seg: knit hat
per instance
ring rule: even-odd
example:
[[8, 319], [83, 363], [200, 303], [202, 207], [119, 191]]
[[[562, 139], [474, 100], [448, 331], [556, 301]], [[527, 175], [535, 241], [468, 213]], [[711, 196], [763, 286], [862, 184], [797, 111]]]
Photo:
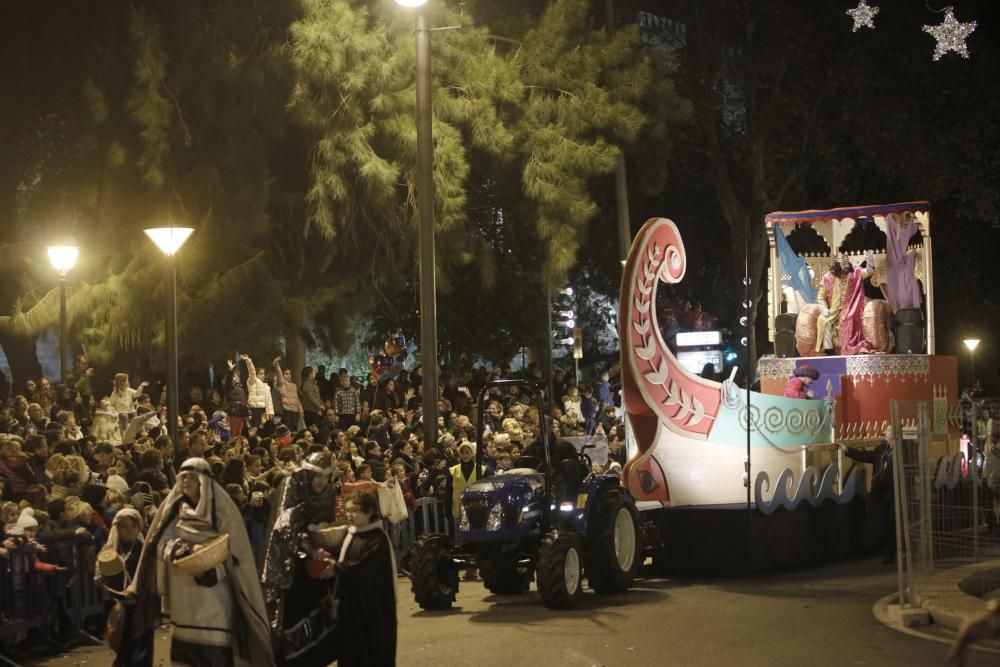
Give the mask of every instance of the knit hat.
[[468, 441], [463, 441], [458, 447], [458, 451], [461, 452], [464, 448], [468, 448], [470, 450], [475, 454], [475, 446], [472, 442]]
[[820, 374], [818, 370], [809, 365], [804, 365], [797, 368], [793, 371], [793, 375], [797, 377], [807, 377], [813, 380], [813, 381], [818, 380]]
[[124, 496], [128, 494], [129, 486], [125, 479], [118, 475], [112, 475], [108, 477], [105, 486], [108, 488], [116, 491]]
[[33, 528], [37, 528], [39, 524], [38, 523], [34, 516], [34, 511], [31, 507], [23, 509], [17, 521], [16, 526], [22, 530]]

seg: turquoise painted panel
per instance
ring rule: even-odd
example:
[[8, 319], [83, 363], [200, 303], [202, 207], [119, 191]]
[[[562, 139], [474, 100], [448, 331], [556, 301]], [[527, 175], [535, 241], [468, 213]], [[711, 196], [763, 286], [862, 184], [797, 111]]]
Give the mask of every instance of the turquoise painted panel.
[[[833, 442], [833, 402], [819, 399], [807, 400], [788, 398], [755, 392], [751, 392], [751, 447], [766, 447], [792, 448]], [[708, 439], [713, 444], [746, 447], [746, 392], [729, 387]]]

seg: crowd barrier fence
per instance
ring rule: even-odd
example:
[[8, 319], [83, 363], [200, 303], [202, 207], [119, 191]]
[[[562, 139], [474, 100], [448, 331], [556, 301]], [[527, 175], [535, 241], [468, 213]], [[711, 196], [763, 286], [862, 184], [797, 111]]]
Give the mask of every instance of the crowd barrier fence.
[[[99, 643], [98, 639], [87, 631], [88, 622], [102, 619], [107, 606], [107, 596], [103, 588], [94, 583], [94, 564], [86, 551], [75, 546], [72, 555], [73, 566], [67, 572], [40, 572], [31, 567], [28, 559], [20, 560], [29, 567], [23, 572], [17, 562], [23, 557], [15, 551], [5, 558], [0, 559], [0, 666], [18, 667], [17, 659], [34, 658], [34, 649], [47, 648], [55, 652], [68, 650], [71, 645], [82, 643]], [[30, 639], [30, 655], [23, 655], [14, 648], [25, 639]]]

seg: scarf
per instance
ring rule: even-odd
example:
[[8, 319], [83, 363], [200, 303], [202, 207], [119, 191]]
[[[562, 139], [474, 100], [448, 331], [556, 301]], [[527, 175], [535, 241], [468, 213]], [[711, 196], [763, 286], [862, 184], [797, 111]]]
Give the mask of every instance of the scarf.
[[[124, 508], [115, 515], [103, 550], [112, 550], [120, 556], [126, 564], [134, 548], [137, 544], [142, 545], [144, 538], [142, 532], [144, 524], [141, 514], [134, 508]], [[119, 536], [119, 523], [122, 518], [131, 518], [136, 522], [140, 531], [136, 540], [126, 554], [121, 552], [122, 543]], [[132, 581], [132, 577], [126, 565], [123, 574], [123, 589], [127, 589]], [[113, 593], [124, 596], [124, 591], [114, 591], [108, 588]]]

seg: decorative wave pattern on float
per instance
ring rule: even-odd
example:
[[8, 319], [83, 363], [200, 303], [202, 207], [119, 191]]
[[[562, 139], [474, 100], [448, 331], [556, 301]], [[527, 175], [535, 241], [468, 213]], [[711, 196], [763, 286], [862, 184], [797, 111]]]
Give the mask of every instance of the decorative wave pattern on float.
[[864, 466], [854, 466], [849, 473], [840, 493], [836, 491], [836, 483], [839, 477], [839, 468], [837, 464], [830, 464], [821, 475], [814, 466], [806, 467], [796, 486], [794, 472], [789, 467], [781, 471], [775, 483], [773, 493], [769, 499], [765, 499], [764, 495], [771, 490], [770, 476], [762, 470], [757, 476], [755, 482], [755, 505], [763, 514], [771, 514], [780, 507], [793, 512], [804, 501], [815, 507], [827, 500], [840, 504], [846, 504], [856, 496], [866, 495], [866, 475]]

